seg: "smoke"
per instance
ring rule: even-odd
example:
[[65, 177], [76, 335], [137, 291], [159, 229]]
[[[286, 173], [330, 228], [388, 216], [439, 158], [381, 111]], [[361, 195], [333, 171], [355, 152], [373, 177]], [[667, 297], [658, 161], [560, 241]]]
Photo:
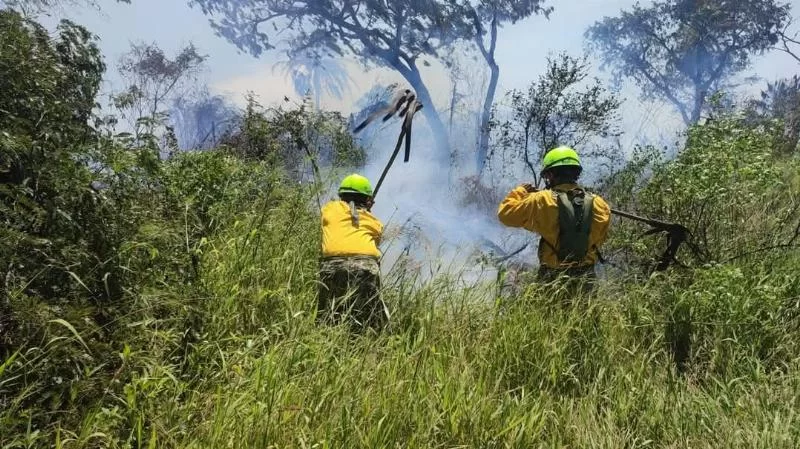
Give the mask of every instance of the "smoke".
[[[386, 225], [384, 240], [382, 246], [384, 271], [388, 271], [402, 260], [405, 266], [413, 266], [420, 279], [427, 279], [438, 275], [458, 273], [464, 281], [472, 283], [495, 278], [498, 265], [495, 261], [518, 249], [532, 238], [531, 234], [521, 230], [511, 230], [501, 225], [496, 217], [497, 204], [489, 205], [464, 204], [464, 193], [459, 180], [468, 173], [440, 157], [431, 134], [421, 114], [415, 117], [410, 162], [404, 163], [401, 156], [396, 159], [378, 193], [373, 211]], [[367, 148], [369, 158], [362, 172], [375, 184], [387, 163], [396, 144], [400, 131], [400, 119], [393, 119], [386, 123], [373, 123], [366, 129], [367, 133], [359, 142]], [[505, 263], [525, 264], [534, 261], [531, 249], [508, 259]]]
[[199, 149], [207, 149], [215, 147], [225, 135], [232, 131], [239, 122], [241, 115], [240, 111], [221, 96], [211, 94], [206, 86], [191, 96], [179, 96], [173, 102], [169, 115], [171, 124], [175, 131], [179, 146], [182, 150]]

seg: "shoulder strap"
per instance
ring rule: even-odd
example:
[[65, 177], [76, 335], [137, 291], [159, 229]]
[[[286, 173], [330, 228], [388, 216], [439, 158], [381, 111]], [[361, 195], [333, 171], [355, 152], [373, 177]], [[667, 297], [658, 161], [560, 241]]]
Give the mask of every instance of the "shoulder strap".
[[351, 216], [354, 227], [358, 228], [360, 225], [360, 220], [359, 213], [354, 202], [352, 200], [349, 204]]

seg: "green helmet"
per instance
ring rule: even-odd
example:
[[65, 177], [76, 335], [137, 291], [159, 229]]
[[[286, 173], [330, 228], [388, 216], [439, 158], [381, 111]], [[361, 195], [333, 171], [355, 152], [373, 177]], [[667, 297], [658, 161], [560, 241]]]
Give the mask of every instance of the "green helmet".
[[551, 150], [545, 155], [543, 162], [543, 171], [544, 171], [557, 166], [573, 166], [582, 167], [579, 156], [575, 150], [566, 146], [562, 146]]
[[366, 177], [356, 174], [351, 174], [343, 179], [338, 190], [339, 193], [357, 193], [372, 197], [373, 191], [370, 181]]

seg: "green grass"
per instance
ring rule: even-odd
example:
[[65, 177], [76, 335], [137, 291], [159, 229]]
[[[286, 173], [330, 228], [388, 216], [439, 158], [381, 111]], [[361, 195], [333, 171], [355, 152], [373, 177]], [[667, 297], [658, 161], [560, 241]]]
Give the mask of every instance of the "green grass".
[[[202, 286], [163, 286], [140, 293], [125, 325], [108, 345], [118, 360], [79, 356], [99, 348], [98, 335], [82, 335], [83, 343], [62, 322], [54, 323], [38, 343], [30, 342], [0, 373], [0, 388], [16, 384], [18, 396], [3, 399], [0, 424], [13, 431], [0, 436], [1, 448], [44, 447], [224, 448], [535, 447], [792, 448], [800, 441], [799, 313], [800, 287], [789, 265], [784, 272], [761, 273], [728, 266], [662, 276], [638, 283], [618, 280], [604, 284], [594, 301], [565, 306], [534, 286], [499, 303], [488, 302], [481, 287], [463, 288], [444, 277], [414, 287], [399, 269], [386, 277], [386, 298], [393, 312], [392, 329], [383, 335], [351, 336], [343, 328], [315, 326], [313, 318], [316, 262], [315, 218], [291, 197], [272, 205], [258, 204], [204, 245]], [[57, 357], [81, 367], [57, 386], [47, 384], [48, 376], [34, 376], [39, 384], [26, 384], [22, 379], [41, 369], [51, 369]], [[69, 411], [31, 396], [44, 391], [75, 396]], [[672, 348], [685, 344], [690, 355], [685, 373], [677, 373]], [[103, 393], [81, 400], [85, 387]]]

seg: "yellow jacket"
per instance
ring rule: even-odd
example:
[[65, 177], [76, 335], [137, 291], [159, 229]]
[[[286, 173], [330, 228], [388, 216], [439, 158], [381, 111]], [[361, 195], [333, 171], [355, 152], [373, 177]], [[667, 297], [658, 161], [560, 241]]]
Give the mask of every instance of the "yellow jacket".
[[[524, 187], [520, 186], [511, 191], [498, 207], [498, 219], [506, 226], [523, 228], [541, 235], [544, 240], [550, 244], [541, 244], [539, 249], [540, 263], [551, 268], [559, 268], [557, 254], [551, 246], [558, 248], [559, 225], [558, 221], [559, 213], [557, 201], [551, 190], [568, 191], [578, 186], [574, 184], [561, 184], [550, 190], [544, 190], [532, 193], [528, 193]], [[610, 223], [610, 206], [601, 198], [596, 195], [593, 204], [593, 219], [590, 230], [589, 239], [589, 251], [586, 257], [580, 265], [585, 266], [596, 263], [598, 256], [597, 250], [606, 239]]]
[[381, 256], [378, 246], [380, 242], [383, 229], [383, 224], [373, 215], [365, 209], [358, 209], [358, 226], [356, 226], [352, 216], [349, 204], [343, 201], [329, 201], [322, 209], [321, 213], [322, 223], [322, 247], [323, 257], [364, 255], [377, 257]]

